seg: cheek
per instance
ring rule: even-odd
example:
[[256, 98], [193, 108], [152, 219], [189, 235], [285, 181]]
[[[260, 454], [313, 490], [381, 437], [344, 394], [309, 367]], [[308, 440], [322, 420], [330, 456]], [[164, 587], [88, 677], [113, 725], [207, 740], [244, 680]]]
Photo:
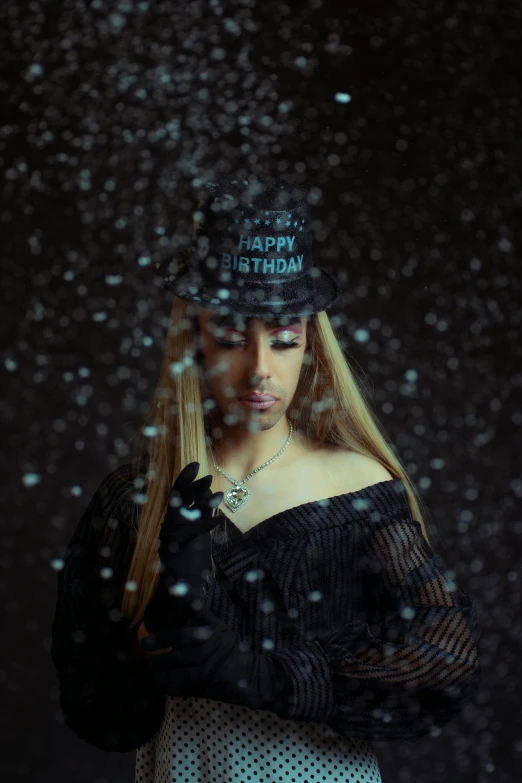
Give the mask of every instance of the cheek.
[[212, 339], [209, 335], [203, 333], [201, 341], [201, 347], [199, 352], [204, 360], [204, 366], [207, 373], [211, 371], [215, 372], [217, 365], [223, 364], [223, 358], [224, 358]]
[[206, 354], [205, 365], [205, 375], [209, 384], [215, 389], [219, 389], [230, 384], [238, 373], [234, 357], [229, 354], [222, 351], [208, 350]]

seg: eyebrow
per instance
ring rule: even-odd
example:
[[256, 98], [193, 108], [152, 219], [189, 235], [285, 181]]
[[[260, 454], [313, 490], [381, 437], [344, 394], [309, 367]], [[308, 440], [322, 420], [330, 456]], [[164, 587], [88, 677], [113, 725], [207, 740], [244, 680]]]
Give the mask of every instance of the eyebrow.
[[[269, 327], [286, 326], [296, 323], [301, 324], [301, 319], [296, 316], [277, 316], [279, 317], [264, 318], [260, 319]], [[224, 315], [215, 314], [211, 318], [212, 322], [219, 326], [227, 325], [236, 326], [237, 322], [233, 315], [228, 314]], [[258, 320], [254, 317], [244, 317], [243, 319], [248, 327], [254, 320]]]

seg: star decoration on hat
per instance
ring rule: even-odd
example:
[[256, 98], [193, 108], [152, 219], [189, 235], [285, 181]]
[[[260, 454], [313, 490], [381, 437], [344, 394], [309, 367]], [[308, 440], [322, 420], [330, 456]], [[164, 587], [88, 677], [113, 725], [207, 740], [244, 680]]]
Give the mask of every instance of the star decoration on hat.
[[[282, 227], [280, 224], [287, 220], [283, 227], [297, 227], [299, 231], [303, 231], [303, 226], [299, 224], [298, 220], [294, 220], [292, 225], [292, 213], [286, 213], [274, 211], [273, 210], [272, 215], [278, 215], [278, 217], [272, 220], [259, 216], [254, 218], [244, 217], [242, 219], [246, 228], [250, 229], [252, 223], [259, 226], [262, 222], [264, 226], [269, 226], [273, 224], [278, 228]], [[240, 223], [240, 218], [235, 218], [233, 223], [238, 224]], [[229, 224], [228, 231], [232, 231], [232, 227]], [[266, 215], [270, 214], [267, 210], [263, 213]], [[301, 219], [301, 224], [305, 223], [305, 219]]]

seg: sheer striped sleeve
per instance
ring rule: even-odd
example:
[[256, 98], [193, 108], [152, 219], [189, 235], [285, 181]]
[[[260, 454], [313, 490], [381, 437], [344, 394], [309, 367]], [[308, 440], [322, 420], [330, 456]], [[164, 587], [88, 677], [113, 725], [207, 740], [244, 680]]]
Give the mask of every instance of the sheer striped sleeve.
[[129, 564], [127, 554], [131, 524], [127, 515], [118, 510], [118, 505], [129, 488], [121, 478], [122, 471], [129, 466], [124, 466], [106, 477], [97, 489], [74, 532], [67, 548], [64, 567], [58, 574], [58, 591], [52, 630], [51, 656], [59, 679], [61, 709], [65, 724], [86, 742], [108, 752], [126, 752], [135, 750], [158, 730], [164, 715], [164, 694], [156, 690], [145, 660], [135, 657], [136, 629], [129, 629], [130, 621], [120, 615], [120, 607]]
[[[341, 732], [379, 739], [405, 738], [414, 741], [425, 734], [432, 733], [460, 712], [477, 687], [480, 677], [480, 668], [477, 648], [478, 630], [475, 607], [465, 592], [450, 578], [424, 537], [419, 523], [402, 515], [382, 515], [379, 521], [365, 520], [361, 543], [362, 561], [366, 588], [365, 605], [368, 610], [336, 634], [329, 649], [329, 655], [335, 674], [337, 710], [333, 724]], [[374, 622], [380, 611], [381, 621]]]

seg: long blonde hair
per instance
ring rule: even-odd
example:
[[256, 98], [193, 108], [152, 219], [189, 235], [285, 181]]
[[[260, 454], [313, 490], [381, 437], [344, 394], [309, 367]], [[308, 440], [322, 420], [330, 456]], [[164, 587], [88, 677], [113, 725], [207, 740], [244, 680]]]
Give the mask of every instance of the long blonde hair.
[[[134, 495], [143, 499], [135, 505], [134, 523], [136, 540], [127, 579], [136, 589], [124, 591], [120, 613], [130, 621], [131, 628], [140, 622], [146, 607], [152, 597], [159, 577], [159, 532], [167, 508], [168, 496], [175, 479], [183, 467], [194, 460], [200, 463], [198, 478], [211, 473], [216, 488], [219, 473], [213, 468], [215, 461], [210, 438], [206, 431], [196, 350], [195, 318], [196, 308], [191, 304], [175, 296], [173, 302], [167, 330], [165, 351], [158, 384], [148, 413], [136, 441], [135, 456], [149, 455], [146, 488]], [[395, 477], [402, 480], [413, 519], [419, 522], [426, 538], [427, 511], [381, 425], [372, 412], [365, 389], [354, 376], [326, 312], [322, 311], [308, 317], [307, 334], [307, 347], [297, 388], [286, 414], [288, 419], [310, 439], [322, 445], [344, 447], [377, 460]]]

